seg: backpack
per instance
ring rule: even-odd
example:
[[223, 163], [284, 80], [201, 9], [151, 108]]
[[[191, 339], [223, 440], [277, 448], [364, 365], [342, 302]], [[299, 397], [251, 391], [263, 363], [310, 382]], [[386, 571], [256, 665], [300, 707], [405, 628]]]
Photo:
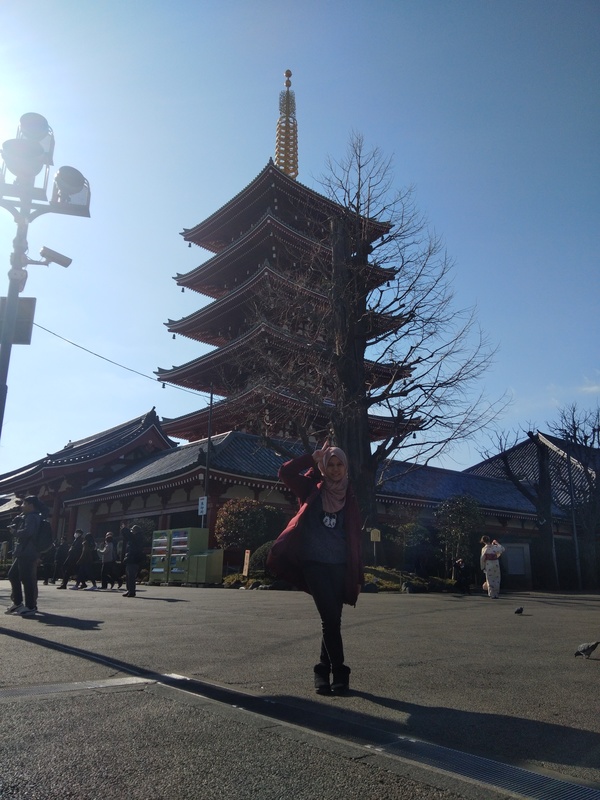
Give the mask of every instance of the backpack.
[[45, 518], [40, 516], [40, 521], [35, 539], [35, 546], [39, 553], [42, 554], [48, 551], [52, 548], [54, 541], [53, 531], [50, 522]]

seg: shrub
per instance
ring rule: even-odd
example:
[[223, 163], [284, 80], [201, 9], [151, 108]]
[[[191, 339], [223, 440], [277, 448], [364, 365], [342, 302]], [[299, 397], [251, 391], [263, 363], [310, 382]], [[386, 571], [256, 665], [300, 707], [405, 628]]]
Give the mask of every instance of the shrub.
[[266, 562], [268, 554], [275, 540], [269, 540], [261, 545], [251, 556], [249, 564], [249, 570], [252, 575], [258, 574], [266, 572]]
[[275, 539], [285, 525], [285, 518], [282, 512], [273, 506], [266, 505], [253, 500], [228, 500], [218, 512], [215, 528], [215, 536], [220, 547], [224, 549], [231, 547], [238, 547], [246, 549], [255, 550], [268, 541]]

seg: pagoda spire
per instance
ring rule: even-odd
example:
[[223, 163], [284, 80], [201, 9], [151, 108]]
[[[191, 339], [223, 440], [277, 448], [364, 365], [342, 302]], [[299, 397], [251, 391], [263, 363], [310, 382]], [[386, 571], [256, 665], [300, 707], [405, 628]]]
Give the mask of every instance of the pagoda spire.
[[298, 173], [298, 147], [296, 113], [295, 94], [291, 88], [291, 80], [292, 72], [288, 69], [284, 74], [286, 79], [285, 84], [286, 89], [280, 92], [279, 103], [279, 110], [280, 114], [277, 125], [275, 163], [283, 172], [296, 180]]

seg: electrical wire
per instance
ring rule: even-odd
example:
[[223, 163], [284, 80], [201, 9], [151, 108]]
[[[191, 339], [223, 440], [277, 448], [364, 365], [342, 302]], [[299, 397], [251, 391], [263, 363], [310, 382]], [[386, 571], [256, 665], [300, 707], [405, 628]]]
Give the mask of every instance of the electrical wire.
[[[152, 377], [112, 360], [78, 344], [34, 322], [33, 325], [71, 345], [107, 362], [152, 381], [155, 383], [159, 382], [157, 378]], [[200, 395], [207, 398], [210, 397], [209, 393], [205, 393], [200, 391], [189, 389], [172, 384], [163, 383], [163, 387], [166, 386], [196, 395]]]

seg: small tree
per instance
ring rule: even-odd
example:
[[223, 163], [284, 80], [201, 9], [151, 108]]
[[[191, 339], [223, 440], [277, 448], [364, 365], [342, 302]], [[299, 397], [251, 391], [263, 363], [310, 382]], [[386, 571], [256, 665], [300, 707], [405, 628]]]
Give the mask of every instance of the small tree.
[[430, 543], [430, 532], [418, 522], [407, 522], [394, 526], [381, 526], [383, 548], [383, 563], [387, 566], [399, 569], [408, 569], [415, 572], [417, 564], [423, 565], [433, 560], [434, 553]]
[[438, 524], [439, 538], [440, 542], [444, 548], [446, 565], [453, 563], [463, 551], [471, 553], [471, 538], [483, 525], [483, 515], [479, 506], [473, 498], [465, 495], [457, 495], [447, 499], [438, 506], [435, 515]]
[[265, 505], [253, 500], [229, 500], [222, 506], [217, 515], [215, 530], [215, 536], [219, 545], [224, 549], [231, 547], [237, 547], [255, 550], [267, 541], [275, 539], [284, 527], [285, 521], [283, 513], [274, 506]]

